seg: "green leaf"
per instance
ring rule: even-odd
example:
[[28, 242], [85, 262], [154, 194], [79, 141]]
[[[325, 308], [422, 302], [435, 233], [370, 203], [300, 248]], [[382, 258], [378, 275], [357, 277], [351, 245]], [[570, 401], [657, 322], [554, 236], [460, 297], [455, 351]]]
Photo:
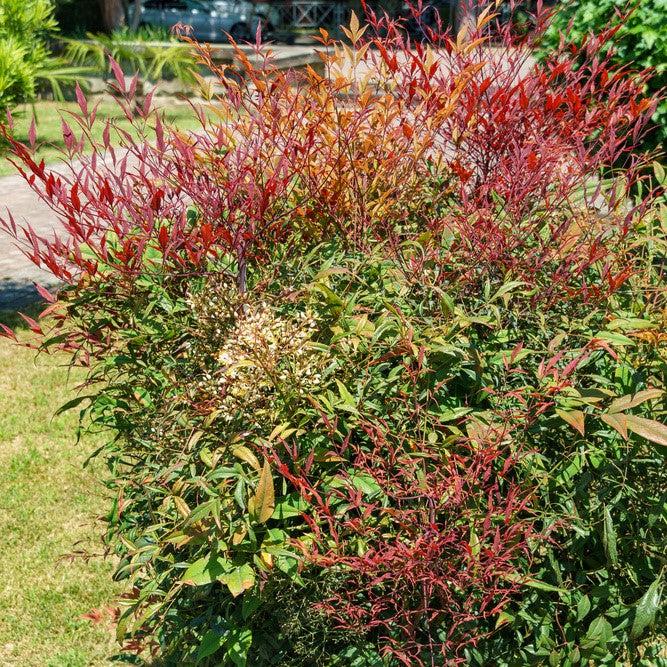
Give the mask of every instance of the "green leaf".
[[604, 340], [618, 347], [633, 346], [632, 347], [636, 346], [636, 342], [632, 339], [622, 334], [608, 331], [602, 331], [597, 333], [593, 337]]
[[95, 396], [91, 395], [82, 395], [84, 396], [79, 396], [69, 401], [63, 405], [59, 407], [55, 414], [56, 416], [76, 407], [86, 400], [90, 400]]
[[237, 667], [246, 667], [248, 654], [250, 648], [252, 644], [252, 631], [248, 629], [244, 630], [236, 629], [229, 632], [226, 637], [225, 644], [226, 652], [225, 657], [233, 663]]
[[307, 502], [299, 498], [295, 498], [294, 500], [284, 500], [277, 502], [272, 517], [274, 519], [284, 519], [291, 518], [302, 515], [308, 508]]
[[255, 580], [254, 572], [250, 565], [244, 563], [244, 565], [236, 567], [230, 572], [226, 573], [219, 577], [220, 581], [227, 586], [233, 597], [237, 597], [245, 591], [253, 587]]
[[353, 396], [348, 390], [343, 383], [336, 379], [336, 384], [337, 384], [340, 396], [345, 405], [352, 409], [352, 410], [356, 411], [356, 402]]
[[506, 624], [511, 623], [515, 620], [514, 616], [504, 611], [501, 611], [498, 616], [495, 626], [496, 629]]
[[661, 577], [659, 576], [649, 587], [637, 603], [635, 609], [635, 614], [631, 630], [631, 637], [635, 639], [639, 638], [647, 627], [653, 625], [657, 613], [660, 607], [661, 593]]
[[604, 647], [614, 634], [611, 625], [604, 616], [598, 616], [591, 623], [586, 634], [583, 639], [582, 644], [582, 648], [589, 649], [598, 646]]
[[576, 618], [578, 622], [584, 619], [589, 612], [591, 608], [591, 603], [589, 597], [585, 594], [579, 601], [577, 605], [577, 616]]
[[250, 592], [243, 596], [242, 601], [242, 617], [244, 621], [248, 619], [259, 607], [261, 603], [261, 599], [259, 595]]
[[531, 578], [527, 578], [518, 574], [509, 573], [503, 576], [509, 581], [516, 582], [529, 587], [550, 592], [555, 592], [560, 593], [561, 597], [568, 598], [570, 597], [570, 593], [567, 589], [555, 586], [537, 579]]
[[607, 325], [607, 330], [616, 330], [633, 331], [643, 329], [650, 329], [655, 328], [655, 324], [649, 320], [638, 318], [625, 318], [621, 317], [613, 320]]
[[618, 564], [617, 538], [611, 515], [609, 509], [605, 506], [603, 513], [604, 514], [603, 529], [603, 545], [606, 557], [608, 562], [613, 565]]
[[491, 303], [498, 299], [503, 297], [523, 286], [527, 286], [527, 283], [520, 281], [510, 281], [501, 286], [495, 294], [490, 298], [489, 302]]
[[375, 479], [371, 475], [364, 473], [354, 473], [350, 476], [350, 480], [353, 486], [364, 494], [372, 498], [382, 493], [382, 489]]
[[259, 478], [255, 494], [249, 505], [256, 520], [260, 523], [264, 523], [270, 519], [275, 509], [275, 500], [274, 485], [270, 467], [266, 459]]
[[229, 570], [230, 564], [228, 560], [211, 554], [209, 556], [199, 559], [189, 566], [181, 578], [184, 583], [198, 586], [210, 584], [217, 580], [219, 577]]
[[213, 630], [208, 630], [202, 639], [197, 654], [196, 663], [198, 663], [205, 658], [214, 654], [225, 642], [225, 637], [221, 635]]

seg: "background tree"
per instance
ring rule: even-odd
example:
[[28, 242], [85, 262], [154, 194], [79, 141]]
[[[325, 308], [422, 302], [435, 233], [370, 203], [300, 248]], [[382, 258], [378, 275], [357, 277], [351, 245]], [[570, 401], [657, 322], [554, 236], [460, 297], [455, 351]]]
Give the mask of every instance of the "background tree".
[[111, 31], [123, 25], [126, 20], [126, 7], [123, 0], [99, 0], [100, 7], [103, 26], [106, 31]]

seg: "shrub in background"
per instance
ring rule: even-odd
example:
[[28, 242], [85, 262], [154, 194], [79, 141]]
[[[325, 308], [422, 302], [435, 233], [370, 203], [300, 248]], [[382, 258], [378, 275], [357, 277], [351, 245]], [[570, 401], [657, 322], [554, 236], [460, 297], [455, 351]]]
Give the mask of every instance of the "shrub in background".
[[545, 34], [542, 49], [546, 52], [557, 47], [561, 32], [567, 33], [567, 39], [580, 43], [591, 33], [597, 33], [611, 26], [619, 27], [612, 44], [614, 66], [632, 69], [652, 68], [654, 73], [648, 84], [648, 94], [662, 94], [663, 98], [659, 105], [653, 118], [653, 127], [645, 142], [646, 148], [657, 148], [664, 152], [667, 141], [667, 102], [664, 98], [664, 91], [667, 85], [667, 0], [639, 0], [631, 4], [624, 0], [569, 0], [559, 5], [550, 28]]
[[64, 85], [74, 86], [77, 78], [86, 71], [72, 66], [64, 60], [52, 55], [49, 42], [57, 33], [58, 28], [54, 18], [54, 10], [50, 0], [3, 0], [0, 4], [0, 112], [4, 112], [21, 103], [34, 102], [41, 86], [47, 86], [56, 98], [62, 98]]
[[582, 664], [648, 659], [660, 619], [665, 527], [665, 299], [660, 287], [665, 256], [665, 213], [654, 203], [661, 167], [650, 182], [642, 157], [631, 152], [656, 104], [643, 94], [646, 77], [615, 72], [602, 52], [605, 35], [532, 66], [525, 35], [517, 43], [509, 27], [497, 26], [502, 48], [487, 49], [483, 35], [495, 18], [487, 8], [470, 35], [428, 30], [432, 44], [408, 44], [400, 26], [370, 12], [368, 28], [353, 18], [342, 44], [322, 33], [324, 71], [278, 72], [266, 53], [256, 67], [239, 52], [245, 78], [213, 64], [205, 47], [199, 54], [227, 91], [200, 114], [201, 130], [187, 135], [164, 126], [148, 95], [137, 116], [120, 68], [112, 62], [122, 103], [142, 140], [123, 133], [124, 149], [112, 148], [109, 127], [101, 143], [90, 145], [90, 126], [99, 120], [80, 93], [81, 115], [65, 126], [67, 172], [55, 175], [32, 159], [33, 147], [13, 142], [14, 159], [32, 187], [60, 217], [62, 234], [46, 240], [8, 214], [2, 225], [35, 263], [48, 268], [65, 283], [40, 322], [28, 320], [45, 351], [64, 351], [90, 372], [78, 398], [63, 408], [81, 407], [83, 424], [112, 433], [104, 455], [115, 500], [107, 515], [107, 543], [120, 559], [116, 577], [129, 580], [119, 615], [118, 636], [126, 649], [158, 653], [165, 664], [306, 665]]

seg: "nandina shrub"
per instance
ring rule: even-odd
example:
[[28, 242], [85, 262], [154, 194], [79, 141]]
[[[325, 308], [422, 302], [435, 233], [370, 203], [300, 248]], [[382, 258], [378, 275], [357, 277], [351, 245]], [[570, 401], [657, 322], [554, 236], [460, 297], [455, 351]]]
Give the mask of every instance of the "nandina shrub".
[[[29, 321], [45, 351], [64, 351], [90, 371], [80, 396], [65, 407], [81, 407], [83, 425], [111, 432], [105, 455], [116, 500], [108, 510], [106, 542], [120, 560], [115, 577], [129, 581], [119, 612], [118, 637], [127, 650], [154, 652], [167, 664], [417, 665], [610, 661], [632, 654], [659, 618], [664, 519], [664, 303], [654, 291], [664, 257], [664, 228], [642, 157], [631, 150], [656, 104], [642, 95], [646, 75], [615, 72], [598, 52], [607, 34], [533, 65], [529, 38], [497, 25], [492, 49], [484, 37], [495, 16], [487, 8], [470, 34], [428, 33], [432, 43], [409, 44], [400, 25], [369, 13], [368, 28], [353, 19], [341, 44], [322, 34], [324, 72], [280, 73], [267, 55], [255, 66], [239, 51], [242, 73], [214, 67], [204, 46], [199, 51], [225, 91], [197, 113], [202, 129], [186, 134], [165, 126], [148, 97], [138, 110], [116, 65], [120, 103], [137, 131], [131, 135], [108, 126], [99, 145], [90, 140], [97, 113], [79, 94], [81, 114], [64, 123], [66, 171], [56, 174], [34, 160], [34, 147], [12, 143], [17, 166], [63, 224], [55, 239], [41, 238], [9, 214], [2, 224], [35, 263], [50, 269], [64, 284], [40, 322]], [[120, 133], [122, 149], [111, 146], [111, 131]]]

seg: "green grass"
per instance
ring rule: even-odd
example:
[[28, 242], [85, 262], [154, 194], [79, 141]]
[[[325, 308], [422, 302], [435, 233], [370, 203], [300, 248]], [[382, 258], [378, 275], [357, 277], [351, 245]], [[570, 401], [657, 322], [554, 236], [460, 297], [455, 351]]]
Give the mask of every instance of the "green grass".
[[98, 553], [102, 550], [98, 537], [101, 528], [96, 518], [108, 504], [104, 489], [95, 479], [95, 465], [83, 470], [83, 463], [96, 444], [89, 439], [76, 444], [76, 414], [53, 416], [57, 408], [72, 396], [77, 373], [70, 380], [61, 359], [37, 357], [33, 351], [19, 348], [6, 339], [0, 339], [0, 532], [2, 539], [0, 562], [3, 580], [0, 590], [0, 665], [27, 667], [79, 667], [111, 664], [108, 658], [118, 652], [110, 620], [95, 624], [81, 617], [93, 609], [109, 606], [120, 588], [111, 581], [112, 563], [99, 557], [90, 560], [62, 558], [81, 548]]
[[[69, 112], [80, 113], [78, 104], [71, 102], [40, 101], [34, 105], [34, 115], [36, 120], [38, 148], [37, 155], [39, 159], [43, 158], [47, 164], [56, 161], [60, 156], [60, 151], [64, 146], [62, 134], [61, 117], [67, 118]], [[94, 140], [101, 141], [105, 124], [102, 119], [112, 119], [121, 129], [130, 130], [131, 126], [118, 106], [111, 100], [100, 103], [98, 114], [99, 119], [93, 127]], [[190, 106], [184, 103], [170, 103], [163, 111], [168, 122], [184, 130], [197, 128], [198, 123]], [[28, 135], [33, 116], [33, 106], [23, 105], [12, 112], [14, 120], [14, 137], [24, 143], [28, 142]], [[6, 158], [6, 152], [0, 148], [0, 176], [12, 174], [16, 171], [14, 167]], [[92, 102], [88, 105], [92, 108]]]

